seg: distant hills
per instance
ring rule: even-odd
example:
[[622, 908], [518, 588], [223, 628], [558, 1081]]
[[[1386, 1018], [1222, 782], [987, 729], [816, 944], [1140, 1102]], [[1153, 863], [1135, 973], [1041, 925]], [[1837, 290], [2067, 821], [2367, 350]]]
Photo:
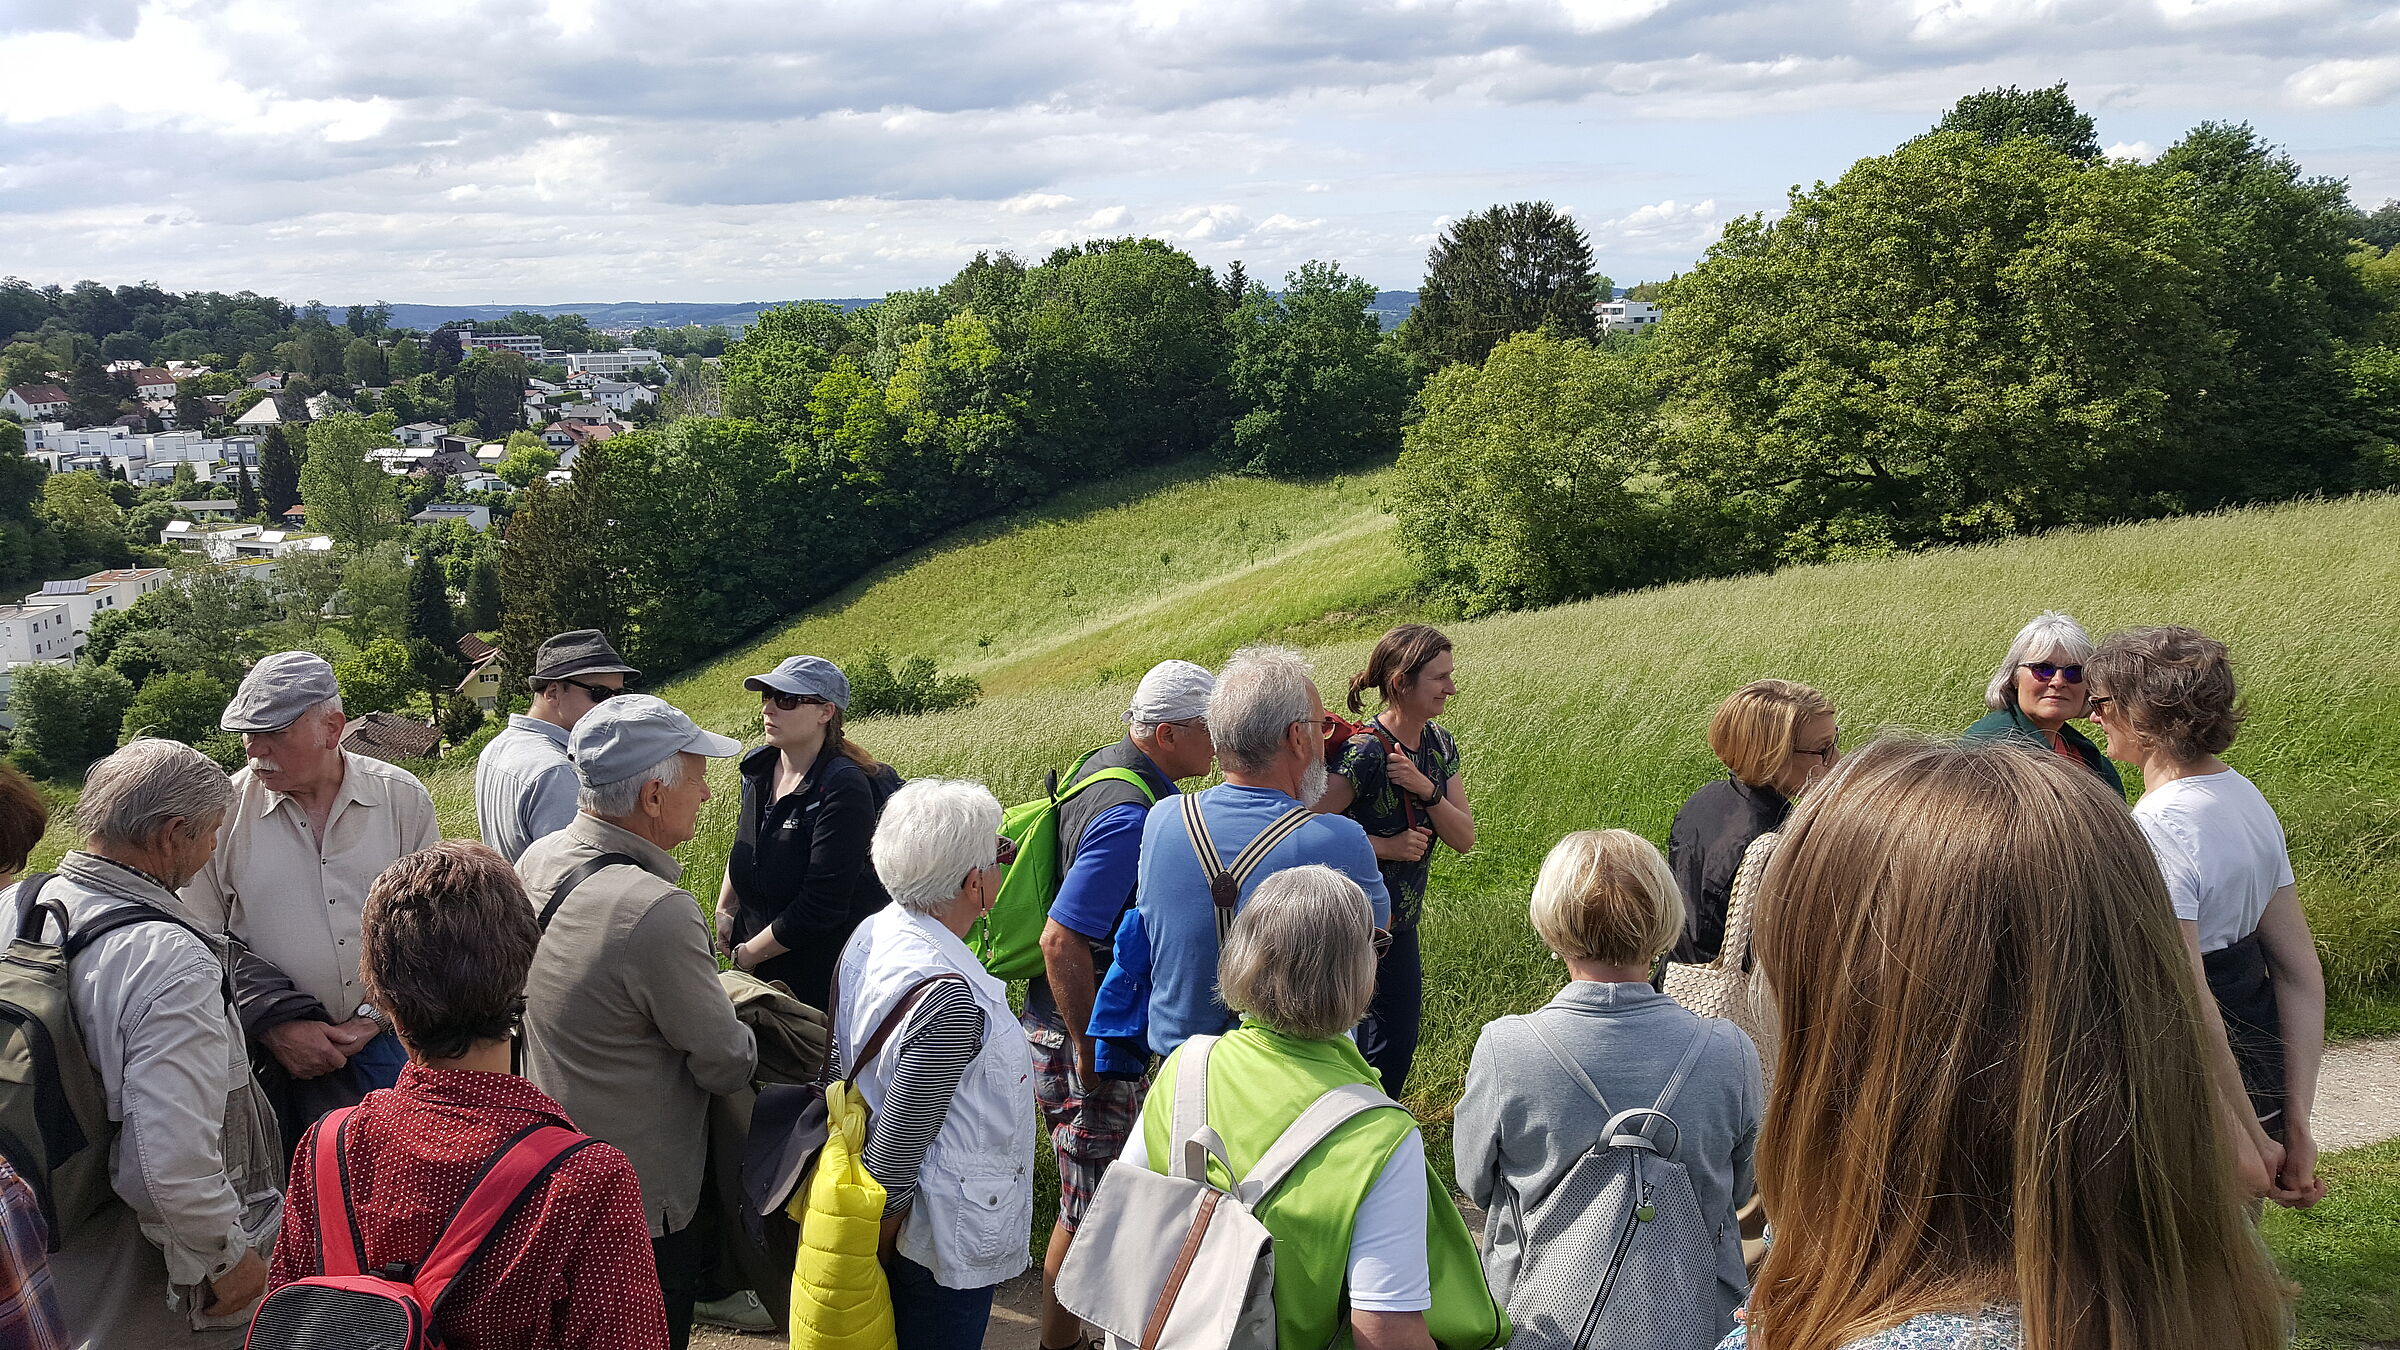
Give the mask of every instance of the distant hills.
[[[392, 324], [397, 327], [429, 331], [447, 322], [499, 320], [511, 312], [526, 312], [548, 316], [580, 313], [593, 328], [648, 327], [676, 327], [689, 324], [721, 325], [738, 332], [753, 323], [761, 311], [799, 302], [791, 299], [744, 302], [710, 303], [664, 302], [599, 302], [544, 305], [503, 303], [471, 305], [390, 304]], [[1416, 302], [1416, 291], [1385, 291], [1377, 293], [1372, 309], [1384, 329], [1394, 328]], [[847, 312], [876, 303], [882, 297], [854, 297], [818, 300]]]

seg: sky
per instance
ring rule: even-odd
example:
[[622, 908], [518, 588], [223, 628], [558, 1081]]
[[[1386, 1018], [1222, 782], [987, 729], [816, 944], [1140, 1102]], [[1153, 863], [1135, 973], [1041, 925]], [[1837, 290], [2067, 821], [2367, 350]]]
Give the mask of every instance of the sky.
[[2116, 154], [2152, 156], [2201, 120], [2245, 121], [2368, 207], [2400, 195], [2400, 5], [2337, 0], [1079, 0], [1075, 3], [738, 0], [9, 0], [0, 6], [0, 271], [40, 283], [152, 281], [173, 289], [255, 290], [293, 300], [543, 304], [869, 296], [943, 280], [980, 249], [1034, 256], [1085, 238], [1148, 234], [1271, 283], [1306, 260], [1328, 259], [1386, 289], [1412, 289], [1444, 224], [1497, 202], [1543, 198], [1572, 212], [1591, 238], [1599, 269], [1624, 285], [1689, 268], [1732, 217], [1780, 210], [1788, 194], [1921, 132], [1965, 92], [2064, 81]]

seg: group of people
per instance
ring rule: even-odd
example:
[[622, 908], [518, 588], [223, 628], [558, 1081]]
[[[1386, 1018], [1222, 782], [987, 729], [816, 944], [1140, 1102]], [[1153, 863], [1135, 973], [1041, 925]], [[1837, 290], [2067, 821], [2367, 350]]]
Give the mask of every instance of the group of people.
[[[1628, 830], [1577, 831], [1548, 852], [1527, 915], [1565, 974], [1554, 999], [1483, 1028], [1456, 1111], [1447, 1179], [1399, 1097], [1415, 1059], [1425, 991], [1419, 934], [1435, 852], [1476, 846], [1460, 746], [1437, 720], [1458, 688], [1450, 640], [1422, 624], [1385, 634], [1332, 714], [1304, 657], [1279, 647], [1240, 650], [1218, 671], [1166, 660], [1133, 691], [1122, 736], [1078, 763], [1056, 817], [1059, 876], [1020, 1013], [968, 941], [991, 913], [1016, 846], [986, 786], [900, 776], [847, 736], [848, 682], [830, 661], [799, 655], [745, 681], [760, 696], [764, 744], [748, 753], [651, 695], [599, 632], [563, 633], [540, 648], [523, 713], [484, 749], [475, 780], [481, 842], [439, 840], [427, 791], [402, 769], [340, 749], [343, 715], [330, 667], [307, 652], [260, 660], [223, 714], [251, 761], [232, 778], [180, 743], [138, 739], [93, 767], [74, 815], [85, 845], [0, 898], [10, 929], [53, 900], [74, 925], [131, 904], [157, 916], [69, 946], [74, 1010], [114, 1122], [110, 1201], [57, 1234], [20, 1307], [47, 1346], [233, 1344], [266, 1294], [344, 1269], [413, 1270], [501, 1151], [545, 1125], [589, 1135], [513, 1207], [441, 1306], [452, 1348], [685, 1345], [696, 1317], [772, 1326], [785, 1293], [735, 1269], [710, 1176], [711, 1107], [767, 1083], [848, 1080], [869, 1111], [861, 1161], [884, 1195], [879, 1261], [900, 1350], [973, 1350], [1000, 1284], [1029, 1265], [1036, 1127], [1053, 1145], [1061, 1195], [1046, 1253], [1041, 1345], [1080, 1348], [1091, 1331], [1055, 1292], [1082, 1226], [1113, 1169], [1167, 1170], [1185, 1144], [1169, 1083], [1187, 1053], [1204, 1055], [1210, 1137], [1232, 1184], [1329, 1091], [1380, 1094], [1251, 1206], [1276, 1241], [1273, 1294], [1278, 1343], [1475, 1350], [1508, 1337], [1539, 1345], [2180, 1347], [2282, 1344], [2287, 1300], [2244, 1207], [2321, 1198], [2308, 1122], [2322, 1049], [2323, 983], [2274, 812], [2222, 759], [2242, 718], [2226, 648], [2189, 628], [2133, 629], [2096, 644], [2067, 616], [2045, 612], [2021, 631], [1990, 683], [1987, 715], [1953, 743], [1887, 735], [1845, 756], [1832, 700], [1800, 683], [1764, 679], [1723, 700], [1708, 736], [1728, 772], [1690, 797], [1663, 852]], [[1592, 1269], [1593, 1160], [1630, 1145], [1677, 1169], [1675, 1188], [1641, 1192], [1698, 1295], [1645, 1310], [1629, 1341], [1599, 1319], [1616, 1271]], [[695, 836], [710, 758], [737, 758], [742, 803], [712, 925], [671, 852]], [[1720, 959], [1754, 966], [1773, 1002], [1773, 1039], [1678, 1005], [1663, 972]], [[0, 783], [0, 862], [20, 871], [43, 826], [41, 799], [20, 781]], [[29, 1193], [0, 1162], [1, 1253], [24, 1255]], [[2128, 812], [2113, 759], [2140, 768], [2144, 795]], [[1487, 1215], [1478, 1243], [1453, 1199], [1451, 1181]]]

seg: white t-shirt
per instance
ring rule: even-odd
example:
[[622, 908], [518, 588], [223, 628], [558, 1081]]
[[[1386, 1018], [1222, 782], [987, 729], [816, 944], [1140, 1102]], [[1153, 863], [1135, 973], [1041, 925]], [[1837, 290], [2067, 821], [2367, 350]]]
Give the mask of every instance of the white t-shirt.
[[[1422, 1134], [1412, 1127], [1395, 1150], [1356, 1214], [1347, 1268], [1347, 1294], [1351, 1308], [1375, 1312], [1418, 1312], [1430, 1309], [1432, 1301], [1427, 1243], [1428, 1188]], [[1148, 1166], [1145, 1133], [1137, 1123], [1126, 1143], [1119, 1160], [1138, 1166]]]
[[2180, 778], [2145, 793], [2132, 812], [2151, 843], [2179, 920], [2198, 921], [2201, 951], [2212, 953], [2252, 934], [2276, 891], [2295, 883], [2281, 824], [2262, 794], [2243, 775], [2229, 769], [2219, 773]]

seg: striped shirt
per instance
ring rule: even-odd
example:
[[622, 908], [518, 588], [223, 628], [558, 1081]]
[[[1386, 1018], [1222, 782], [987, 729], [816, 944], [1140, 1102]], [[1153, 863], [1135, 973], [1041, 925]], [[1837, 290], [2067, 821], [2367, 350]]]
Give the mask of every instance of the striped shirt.
[[980, 1050], [986, 1029], [986, 1015], [964, 982], [950, 978], [932, 984], [907, 1013], [888, 1053], [895, 1056], [890, 1083], [872, 1123], [862, 1163], [886, 1189], [886, 1217], [906, 1213], [915, 1197], [922, 1161], [948, 1115], [954, 1093]]

